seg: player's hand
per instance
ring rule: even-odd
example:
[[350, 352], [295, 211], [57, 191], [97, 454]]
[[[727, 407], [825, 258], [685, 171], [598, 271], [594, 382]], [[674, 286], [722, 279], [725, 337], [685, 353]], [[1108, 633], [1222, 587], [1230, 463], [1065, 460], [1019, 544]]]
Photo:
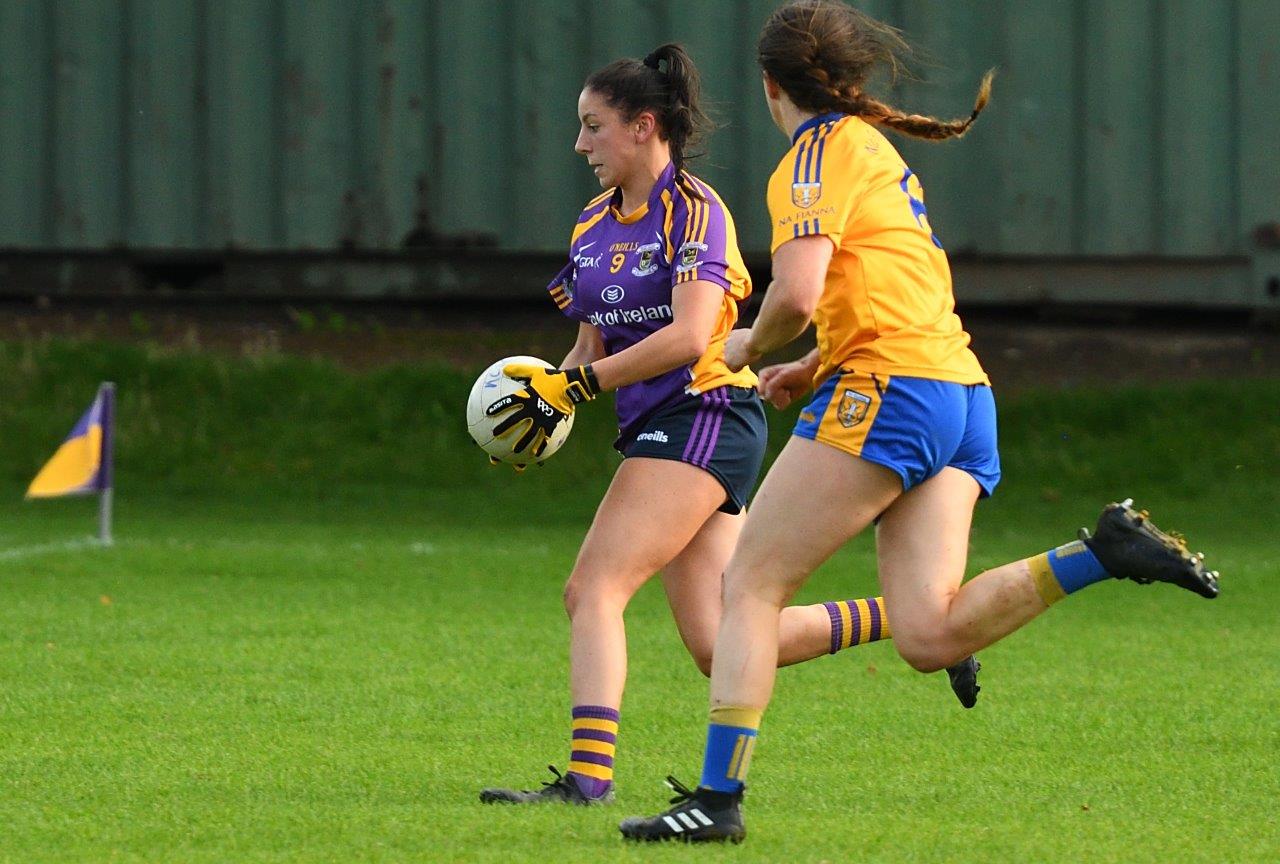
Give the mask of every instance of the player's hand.
[[539, 397], [563, 415], [571, 414], [577, 405], [595, 398], [600, 390], [591, 366], [581, 366], [566, 370], [551, 369], [524, 363], [512, 363], [502, 368], [505, 377], [524, 382], [531, 393]]
[[812, 371], [809, 366], [798, 361], [764, 367], [758, 374], [759, 381], [758, 388], [761, 396], [779, 410], [784, 409], [810, 389], [812, 382]]
[[493, 433], [497, 438], [513, 432], [519, 436], [512, 448], [513, 453], [522, 454], [528, 452], [533, 459], [539, 458], [545, 449], [549, 438], [566, 415], [551, 405], [537, 394], [527, 388], [496, 400], [485, 409], [486, 415], [493, 418], [504, 413], [508, 415], [493, 427]]
[[524, 389], [495, 401], [486, 408], [485, 415], [492, 417], [511, 412], [492, 429], [495, 436], [502, 436], [519, 428], [519, 437], [512, 448], [513, 453], [529, 452], [534, 459], [540, 458], [557, 427], [574, 409], [576, 403], [595, 398], [599, 390], [590, 366], [561, 371], [529, 364], [516, 363], [505, 366], [502, 374], [526, 384]]
[[731, 371], [738, 371], [749, 364], [758, 362], [762, 355], [750, 349], [750, 338], [751, 332], [749, 328], [739, 328], [731, 331], [726, 340], [724, 350], [724, 361]]

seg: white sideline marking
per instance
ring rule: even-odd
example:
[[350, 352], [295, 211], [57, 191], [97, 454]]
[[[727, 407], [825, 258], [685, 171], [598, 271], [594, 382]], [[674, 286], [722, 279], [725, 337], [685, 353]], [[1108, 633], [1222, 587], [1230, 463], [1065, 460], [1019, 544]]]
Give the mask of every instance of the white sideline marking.
[[[160, 544], [172, 548], [190, 550], [199, 547], [238, 550], [263, 550], [302, 549], [322, 554], [324, 547], [313, 544], [287, 541], [279, 542], [259, 540], [209, 539], [200, 540], [172, 538], [165, 538], [154, 542], [135, 540], [115, 540], [112, 545]], [[18, 560], [46, 554], [104, 548], [109, 547], [94, 537], [0, 550], [0, 561]], [[516, 554], [541, 556], [549, 554], [549, 548], [543, 544], [520, 548], [504, 548], [488, 547], [487, 551], [502, 554]], [[440, 553], [440, 547], [436, 543], [416, 541], [408, 544], [408, 551], [413, 555], [431, 556]], [[363, 552], [370, 548], [379, 549], [383, 544], [376, 544], [372, 547], [362, 542], [352, 542], [345, 547], [350, 551]], [[400, 545], [393, 543], [389, 547], [394, 548]]]
[[4, 550], [0, 550], [0, 560], [17, 560], [49, 553], [76, 551], [93, 548], [107, 548], [107, 544], [93, 538], [65, 541], [58, 543], [50, 543]]

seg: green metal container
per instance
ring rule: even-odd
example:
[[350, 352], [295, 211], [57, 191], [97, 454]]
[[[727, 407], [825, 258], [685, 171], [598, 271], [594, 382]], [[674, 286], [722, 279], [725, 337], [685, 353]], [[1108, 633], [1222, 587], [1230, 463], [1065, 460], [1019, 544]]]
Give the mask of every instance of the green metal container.
[[[553, 252], [564, 249], [575, 214], [597, 188], [574, 147], [576, 98], [585, 75], [617, 56], [640, 56], [664, 40], [684, 41], [705, 75], [706, 93], [722, 125], [693, 169], [718, 188], [734, 213], [744, 249], [768, 248], [764, 182], [787, 146], [763, 108], [753, 44], [773, 1], [655, 0], [467, 0], [16, 0], [0, 4], [0, 246], [12, 249], [389, 250], [442, 235], [491, 238], [503, 249]], [[945, 117], [966, 116], [983, 70], [998, 67], [993, 102], [967, 139], [940, 144], [904, 141], [900, 149], [924, 182], [933, 226], [957, 258], [1109, 261], [1115, 258], [1214, 261], [1243, 276], [1214, 287], [1232, 304], [1267, 304], [1279, 294], [1280, 191], [1280, 4], [1269, 0], [870, 0], [859, 5], [901, 28], [918, 49], [916, 75], [879, 94], [901, 108]]]

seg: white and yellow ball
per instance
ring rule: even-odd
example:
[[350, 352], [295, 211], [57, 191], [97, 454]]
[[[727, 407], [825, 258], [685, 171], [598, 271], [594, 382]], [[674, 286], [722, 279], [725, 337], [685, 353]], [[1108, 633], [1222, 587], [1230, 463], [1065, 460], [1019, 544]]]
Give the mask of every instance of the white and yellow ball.
[[486, 416], [486, 409], [495, 402], [527, 386], [502, 374], [503, 367], [513, 363], [537, 364], [549, 369], [556, 368], [551, 364], [531, 356], [512, 356], [494, 362], [475, 380], [467, 404], [467, 424], [469, 434], [486, 453], [502, 462], [519, 465], [540, 463], [551, 457], [564, 443], [572, 429], [574, 418], [572, 413], [559, 423], [542, 453], [536, 460], [531, 453], [532, 446], [519, 454], [511, 450], [523, 434], [525, 424], [520, 424], [498, 437], [492, 432], [511, 412], [504, 412], [496, 417]]

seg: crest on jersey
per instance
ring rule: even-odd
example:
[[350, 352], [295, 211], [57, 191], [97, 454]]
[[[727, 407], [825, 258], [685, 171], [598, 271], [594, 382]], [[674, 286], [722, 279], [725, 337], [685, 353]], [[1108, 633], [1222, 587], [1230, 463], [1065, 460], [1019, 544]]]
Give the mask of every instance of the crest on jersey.
[[792, 200], [794, 205], [801, 208], [808, 208], [814, 205], [821, 197], [822, 186], [821, 182], [803, 183], [792, 183]]
[[568, 274], [564, 280], [560, 283], [560, 287], [568, 298], [572, 299], [576, 292], [576, 270]]
[[638, 261], [636, 266], [631, 269], [632, 276], [642, 277], [654, 273], [658, 268], [657, 255], [661, 247], [660, 243], [640, 245], [637, 250], [638, 256]]
[[871, 402], [870, 397], [851, 389], [844, 389], [837, 411], [837, 418], [844, 427], [850, 428], [859, 424], [866, 418]]
[[676, 272], [681, 273], [694, 269], [700, 262], [700, 255], [709, 248], [706, 244], [691, 241], [683, 244], [677, 254]]

